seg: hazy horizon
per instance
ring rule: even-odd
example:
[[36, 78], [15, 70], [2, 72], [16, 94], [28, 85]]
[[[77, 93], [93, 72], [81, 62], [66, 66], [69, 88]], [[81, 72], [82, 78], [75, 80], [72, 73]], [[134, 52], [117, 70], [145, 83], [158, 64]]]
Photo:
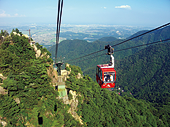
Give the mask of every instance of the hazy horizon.
[[[132, 0], [124, 0], [116, 1], [104, 0], [106, 1], [98, 0], [94, 0], [92, 1], [88, 0], [84, 1], [76, 0], [64, 0], [63, 12], [62, 19], [62, 24], [77, 24], [84, 25], [91, 24], [114, 25], [136, 26], [151, 27], [155, 27], [169, 22], [170, 20], [169, 11], [170, 13], [170, 0], [165, 0], [160, 1], [150, 0], [146, 1], [140, 0], [136, 1]], [[0, 0], [0, 26], [20, 25], [27, 24], [56, 24], [57, 7], [58, 1], [56, 0], [40, 0], [42, 1], [36, 0], [25, 1], [19, 0], [14, 1], [12, 0]]]

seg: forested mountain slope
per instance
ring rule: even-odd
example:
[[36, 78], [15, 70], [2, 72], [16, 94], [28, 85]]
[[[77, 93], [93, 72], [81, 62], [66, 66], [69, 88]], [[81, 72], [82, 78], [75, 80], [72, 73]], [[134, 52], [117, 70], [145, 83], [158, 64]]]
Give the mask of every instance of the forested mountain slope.
[[117, 81], [116, 85], [120, 86], [125, 91], [120, 95], [128, 95], [128, 93], [131, 93], [134, 97], [138, 99], [142, 99], [153, 103], [154, 107], [158, 109], [161, 117], [159, 118], [163, 118], [163, 117], [167, 118], [167, 121], [170, 125], [170, 79], [170, 43], [160, 43], [162, 44], [153, 45], [146, 48], [133, 55], [128, 57], [123, 60], [119, 61], [116, 62], [117, 77]]
[[117, 84], [124, 87], [126, 89], [124, 90], [129, 90], [133, 95], [135, 98], [147, 100], [151, 102], [166, 104], [170, 101], [170, 49], [170, 43], [161, 43], [163, 44], [159, 44], [151, 46], [150, 46], [127, 58], [123, 60], [117, 62], [116, 66], [117, 72]]
[[71, 66], [71, 74], [68, 76], [70, 77], [67, 82], [66, 80], [66, 85], [68, 90], [75, 90], [78, 95], [78, 102], [79, 102], [77, 111], [78, 115], [82, 116], [82, 119], [85, 125], [90, 126], [112, 126], [110, 127], [117, 126], [168, 126], [167, 119], [161, 120], [163, 119], [157, 119], [160, 117], [159, 114], [158, 110], [157, 110], [152, 106], [148, 103], [142, 100], [138, 100], [134, 98], [128, 97], [123, 97], [112, 91], [110, 91], [106, 89], [101, 89], [97, 83], [93, 82], [91, 78], [89, 76], [85, 76], [79, 79], [75, 78], [78, 73], [82, 73], [80, 68], [75, 66]]
[[[112, 91], [108, 91], [107, 89], [101, 89], [98, 84], [93, 81], [89, 76], [83, 76], [79, 79], [77, 79], [78, 73], [83, 74], [80, 68], [75, 66], [71, 66], [71, 72], [66, 82], [66, 87], [68, 91], [71, 90], [76, 91], [76, 99], [78, 100], [78, 104], [76, 112], [82, 119], [83, 125], [74, 119], [68, 111], [71, 105], [65, 105], [61, 100], [57, 99], [58, 93], [52, 85], [52, 79], [56, 77], [50, 73], [50, 78], [48, 73], [51, 67], [50, 65], [52, 62], [50, 58], [47, 58], [47, 55], [43, 55], [46, 51], [49, 56], [51, 54], [44, 48], [38, 44], [36, 44], [39, 51], [40, 49], [42, 53], [39, 57], [35, 57], [35, 48], [29, 45], [28, 39], [23, 36], [20, 36], [11, 34], [11, 36], [6, 36], [5, 40], [0, 40], [0, 54], [2, 54], [0, 60], [0, 73], [8, 78], [3, 80], [3, 84], [0, 86], [6, 89], [8, 93], [4, 95], [0, 94], [0, 121], [3, 121], [7, 123], [7, 127], [10, 126], [56, 126], [58, 127], [63, 126], [69, 127], [72, 126], [104, 126], [168, 126], [168, 120], [166, 116], [159, 112], [165, 111], [162, 108], [158, 110], [154, 108], [151, 104], [142, 100], [138, 100], [127, 96], [123, 97]], [[69, 99], [72, 99], [72, 95], [68, 92]]]
[[[23, 37], [21, 32], [19, 32], [17, 28], [14, 32], [18, 32], [15, 36], [13, 33], [5, 35], [2, 30], [0, 36], [4, 38], [0, 42], [0, 74], [8, 78], [2, 81], [1, 77], [0, 83], [2, 88], [6, 89], [6, 94], [0, 94], [0, 127], [2, 123], [7, 125], [7, 127], [16, 126], [38, 126], [42, 125], [47, 127], [48, 126], [62, 126], [64, 123], [66, 126], [73, 125], [71, 126], [79, 125], [79, 122], [74, 120], [73, 118], [67, 111], [69, 107], [66, 104], [64, 109], [64, 105], [62, 101], [57, 99], [58, 93], [54, 88], [54, 84], [53, 79], [57, 78], [51, 70], [54, 70], [51, 65], [53, 62], [51, 58], [48, 58], [49, 52], [44, 48], [38, 44], [35, 45], [41, 53], [39, 57], [36, 58], [36, 54], [35, 49], [28, 43], [28, 38]], [[71, 120], [71, 123], [67, 123], [67, 120]], [[51, 77], [48, 76], [51, 75]]]

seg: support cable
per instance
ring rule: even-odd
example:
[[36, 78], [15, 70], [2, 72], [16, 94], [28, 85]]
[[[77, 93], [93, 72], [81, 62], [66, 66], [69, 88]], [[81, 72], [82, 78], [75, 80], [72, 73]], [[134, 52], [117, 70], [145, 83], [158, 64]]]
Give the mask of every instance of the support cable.
[[[126, 40], [112, 46], [113, 47], [115, 47], [116, 46], [124, 43], [131, 40], [144, 35], [154, 31], [160, 29], [169, 25], [170, 25], [170, 23], [166, 23], [168, 24], [165, 24], [161, 26], [146, 32], [139, 35]], [[69, 62], [75, 60], [80, 59], [84, 57], [90, 56], [90, 55], [104, 51], [106, 49], [104, 49], [97, 51], [83, 56], [73, 59], [68, 60], [65, 62]]]
[[114, 51], [115, 52], [117, 52], [130, 49], [139, 47], [148, 45], [155, 44], [161, 42], [170, 40], [170, 38], [168, 39], [162, 40], [150, 43], [140, 45], [132, 47], [127, 48]]
[[[168, 39], [162, 40], [150, 43], [146, 44], [144, 44], [132, 47], [127, 48], [114, 51], [115, 52], [119, 52], [125, 50], [131, 49], [143, 46], [155, 44], [157, 43], [166, 41], [170, 40], [170, 38]], [[106, 55], [106, 53], [105, 53], [92, 57], [85, 59], [77, 61], [75, 61], [72, 63], [77, 62], [75, 63], [80, 62], [91, 59], [101, 56]], [[166, 43], [167, 42], [165, 42], [165, 43]]]
[[57, 53], [59, 41], [60, 28], [61, 24], [62, 11], [63, 5], [63, 0], [58, 0], [58, 11], [57, 20], [57, 24], [56, 37], [56, 46], [55, 59], [55, 64], [57, 64]]
[[166, 24], [161, 26], [146, 32], [139, 35], [131, 38], [119, 43], [112, 46], [113, 47], [117, 46], [131, 40], [137, 38], [146, 34], [154, 31], [162, 28], [166, 26], [170, 25], [170, 23], [168, 23]]

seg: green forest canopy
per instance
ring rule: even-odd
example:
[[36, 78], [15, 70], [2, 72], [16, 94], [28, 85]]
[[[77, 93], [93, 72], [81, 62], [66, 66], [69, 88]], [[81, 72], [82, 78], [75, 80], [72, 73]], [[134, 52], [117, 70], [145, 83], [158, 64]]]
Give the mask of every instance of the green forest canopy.
[[[0, 54], [2, 54], [0, 60], [0, 73], [1, 73], [8, 78], [4, 81], [2, 86], [8, 90], [8, 94], [4, 95], [0, 95], [0, 115], [4, 121], [8, 122], [7, 126], [24, 126], [29, 125], [40, 126], [83, 126], [70, 115], [68, 112], [70, 105], [64, 105], [62, 101], [57, 99], [58, 95], [58, 92], [54, 90], [53, 86], [51, 84], [51, 77], [48, 77], [47, 70], [52, 62], [51, 58], [47, 59], [46, 57], [36, 58], [34, 49], [29, 45], [28, 39], [23, 36], [18, 36], [11, 33], [11, 37], [6, 36], [9, 40], [1, 41], [0, 46]], [[78, 73], [82, 74], [81, 68], [73, 65], [71, 68], [71, 72], [66, 82], [66, 87], [68, 91], [72, 90], [77, 92], [77, 98], [79, 101], [77, 113], [82, 119], [85, 126], [169, 126], [170, 123], [168, 113], [170, 108], [166, 105], [161, 105], [163, 106], [158, 108], [153, 107], [151, 103], [141, 100], [136, 99], [132, 97], [124, 96], [125, 97], [120, 96], [115, 92], [105, 89], [101, 89], [97, 83], [96, 83], [87, 75], [79, 79], [75, 78]], [[19, 98], [20, 103], [16, 103], [15, 98]], [[46, 50], [36, 44], [42, 50]]]

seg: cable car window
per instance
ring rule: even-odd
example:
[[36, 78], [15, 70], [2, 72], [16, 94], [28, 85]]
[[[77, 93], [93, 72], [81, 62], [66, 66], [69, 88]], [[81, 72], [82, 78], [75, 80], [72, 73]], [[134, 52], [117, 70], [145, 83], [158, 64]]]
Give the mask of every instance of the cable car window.
[[115, 78], [115, 72], [104, 72], [104, 82], [114, 82]]
[[100, 68], [96, 67], [96, 73], [98, 76], [99, 69]]
[[100, 79], [100, 77], [101, 69], [99, 67], [98, 69], [98, 75]]

